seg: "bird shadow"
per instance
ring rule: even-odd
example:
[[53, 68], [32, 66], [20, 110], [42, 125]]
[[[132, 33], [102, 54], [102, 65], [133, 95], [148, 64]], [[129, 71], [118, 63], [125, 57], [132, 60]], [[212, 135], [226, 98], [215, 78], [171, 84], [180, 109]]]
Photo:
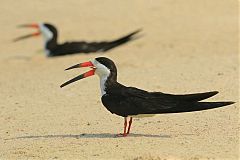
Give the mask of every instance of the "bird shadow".
[[[105, 133], [101, 133], [89, 134], [84, 133], [82, 134], [75, 134], [57, 135], [48, 135], [32, 136], [22, 136], [13, 138], [5, 139], [6, 140], [23, 139], [34, 139], [47, 138], [45, 139], [52, 138], [73, 138], [80, 139], [97, 138], [121, 138], [116, 134]], [[171, 136], [169, 135], [160, 135], [144, 134], [139, 134], [131, 133], [126, 137], [139, 137], [156, 138], [171, 138]]]

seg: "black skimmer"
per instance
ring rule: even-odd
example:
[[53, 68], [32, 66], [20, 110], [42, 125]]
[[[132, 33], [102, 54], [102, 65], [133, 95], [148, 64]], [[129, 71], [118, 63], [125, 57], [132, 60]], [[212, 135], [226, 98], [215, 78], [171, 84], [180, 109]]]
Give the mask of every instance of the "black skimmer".
[[18, 26], [20, 27], [26, 27], [35, 28], [39, 30], [35, 33], [34, 33], [19, 37], [13, 40], [16, 41], [14, 42], [24, 39], [35, 36], [38, 36], [42, 34], [44, 38], [44, 47], [46, 55], [50, 57], [55, 56], [59, 56], [78, 53], [84, 53], [101, 52], [105, 52], [130, 41], [136, 39], [135, 35], [139, 32], [140, 32], [140, 29], [133, 32], [116, 40], [111, 41], [93, 42], [87, 42], [83, 41], [75, 42], [67, 42], [62, 44], [58, 44], [57, 41], [58, 33], [56, 27], [51, 24], [45, 23], [42, 23], [38, 24], [28, 24]]
[[[124, 117], [124, 130], [121, 136], [127, 136], [130, 132], [132, 121], [132, 117], [152, 116], [155, 114], [173, 113], [190, 112], [199, 111], [221, 107], [229, 105], [235, 103], [230, 101], [220, 102], [200, 102], [203, 100], [216, 95], [218, 91], [191, 94], [179, 95], [170, 94], [159, 92], [150, 92], [133, 87], [127, 87], [117, 82], [117, 69], [113, 61], [107, 58], [103, 57], [99, 57], [91, 61], [78, 64], [68, 68], [66, 70], [83, 67], [91, 67], [91, 70], [72, 79], [64, 83], [60, 86], [61, 88], [69, 84], [84, 78], [97, 74], [100, 78], [101, 98], [103, 104], [106, 108], [109, 111], [113, 114]], [[128, 123], [128, 117], [130, 118]]]

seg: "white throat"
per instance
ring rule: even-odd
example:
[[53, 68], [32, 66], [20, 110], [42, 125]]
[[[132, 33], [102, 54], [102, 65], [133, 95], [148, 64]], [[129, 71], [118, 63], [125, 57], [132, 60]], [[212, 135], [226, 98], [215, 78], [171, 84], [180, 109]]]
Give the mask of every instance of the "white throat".
[[45, 24], [40, 24], [39, 27], [40, 25], [40, 30], [43, 36], [44, 42], [44, 49], [46, 54], [49, 55], [50, 54], [50, 50], [47, 49], [47, 43], [53, 38], [53, 34], [48, 28], [43, 25]]
[[92, 61], [92, 62], [96, 68], [95, 73], [99, 76], [100, 80], [100, 82], [101, 96], [102, 96], [106, 94], [106, 82], [108, 78], [110, 75], [110, 71], [107, 67], [100, 63], [96, 60]]
[[106, 83], [108, 77], [107, 76], [103, 77], [104, 76], [100, 77], [100, 86], [101, 92], [101, 96], [105, 95], [106, 93], [105, 89], [106, 89], [105, 83]]

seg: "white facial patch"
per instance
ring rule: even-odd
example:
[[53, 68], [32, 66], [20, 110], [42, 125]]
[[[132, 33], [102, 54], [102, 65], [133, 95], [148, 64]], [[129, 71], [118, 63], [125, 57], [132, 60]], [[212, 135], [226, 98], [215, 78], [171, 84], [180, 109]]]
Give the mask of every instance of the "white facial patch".
[[51, 40], [53, 37], [53, 33], [43, 24], [39, 24], [39, 27], [44, 39], [44, 48], [47, 55], [51, 54], [50, 53], [50, 51], [46, 48], [47, 42]]
[[110, 71], [107, 67], [100, 63], [96, 60], [95, 60], [93, 61], [92, 62], [95, 67], [96, 67], [95, 74], [97, 74], [98, 75], [100, 79], [100, 83], [101, 95], [104, 96], [102, 95], [106, 94], [105, 87], [106, 89], [105, 83], [110, 74]]
[[39, 27], [41, 32], [43, 36], [45, 41], [48, 41], [52, 39], [53, 37], [53, 33], [43, 24], [39, 24]]

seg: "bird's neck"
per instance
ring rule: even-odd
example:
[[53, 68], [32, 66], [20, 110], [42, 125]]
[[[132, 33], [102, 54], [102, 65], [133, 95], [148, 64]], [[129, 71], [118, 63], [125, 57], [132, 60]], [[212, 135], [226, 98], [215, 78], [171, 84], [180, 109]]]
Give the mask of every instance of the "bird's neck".
[[44, 44], [45, 54], [46, 52], [47, 56], [50, 56], [52, 50], [54, 50], [57, 46], [58, 45], [57, 43], [57, 39], [58, 35], [57, 32], [55, 33], [48, 31], [50, 30], [45, 30], [42, 34], [43, 36]]
[[109, 76], [105, 75], [107, 76], [101, 76], [100, 78], [100, 82], [101, 96], [106, 95], [104, 94], [108, 94], [109, 91], [108, 90], [117, 83], [117, 76], [116, 74], [112, 74], [112, 72]]
[[100, 80], [100, 84], [101, 96], [105, 95], [106, 93], [106, 89], [107, 85], [106, 81], [107, 83], [107, 77], [101, 77]]
[[45, 52], [47, 55], [48, 57], [50, 55], [52, 51], [56, 48], [58, 44], [57, 43], [57, 39], [53, 38], [49, 40], [46, 40], [45, 38], [44, 42], [44, 46]]

